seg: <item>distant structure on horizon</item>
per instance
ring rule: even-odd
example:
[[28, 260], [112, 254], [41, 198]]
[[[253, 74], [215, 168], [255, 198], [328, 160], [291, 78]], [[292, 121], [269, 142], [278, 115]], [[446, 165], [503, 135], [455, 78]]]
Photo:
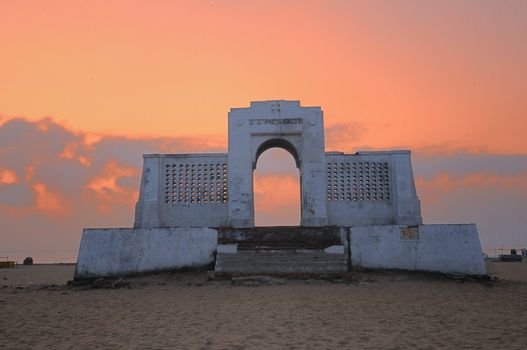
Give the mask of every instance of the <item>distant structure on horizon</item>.
[[[486, 273], [476, 225], [423, 225], [419, 200], [415, 188], [410, 151], [360, 152], [353, 154], [325, 151], [323, 113], [320, 107], [302, 107], [299, 101], [276, 101], [251, 102], [250, 108], [231, 108], [228, 120], [228, 153], [176, 154], [145, 154], [139, 200], [136, 206], [134, 228], [114, 229], [85, 229], [81, 240], [75, 277], [79, 279], [151, 271], [195, 267], [213, 264], [217, 273], [343, 273], [355, 266], [462, 273], [481, 275]], [[292, 155], [300, 172], [301, 227], [254, 227], [253, 173], [260, 155], [272, 147], [283, 148]]]

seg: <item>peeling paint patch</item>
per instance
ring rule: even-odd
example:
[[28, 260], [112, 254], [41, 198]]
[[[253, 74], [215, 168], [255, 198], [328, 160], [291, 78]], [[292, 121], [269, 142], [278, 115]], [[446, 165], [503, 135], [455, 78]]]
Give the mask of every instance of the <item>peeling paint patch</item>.
[[410, 227], [400, 228], [399, 233], [399, 239], [402, 240], [419, 240], [419, 227], [417, 226], [408, 226]]

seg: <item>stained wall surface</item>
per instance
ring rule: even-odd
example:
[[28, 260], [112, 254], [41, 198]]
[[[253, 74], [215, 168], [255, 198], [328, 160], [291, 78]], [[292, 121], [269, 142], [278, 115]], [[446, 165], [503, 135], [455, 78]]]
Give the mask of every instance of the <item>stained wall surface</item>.
[[[449, 273], [460, 273], [474, 275], [485, 275], [486, 271], [476, 226], [472, 224], [466, 225], [422, 225], [416, 226], [394, 225], [375, 226], [311, 228], [310, 242], [325, 245], [328, 241], [336, 247], [346, 247], [345, 254], [349, 254], [352, 267], [415, 270]], [[106, 229], [84, 229], [80, 245], [75, 278], [80, 279], [86, 278], [123, 275], [146, 272], [185, 268], [198, 268], [213, 263], [220, 236], [225, 239], [225, 233], [211, 228], [181, 228], [136, 229], [132, 228]], [[233, 228], [230, 238], [243, 239], [243, 232]], [[340, 232], [340, 241], [341, 245], [337, 246], [339, 238], [323, 233], [327, 230]], [[231, 253], [236, 253], [236, 243], [234, 239]], [[315, 236], [319, 238], [313, 242]]]
[[472, 224], [466, 224], [452, 225], [441, 224], [437, 225], [422, 225], [411, 227], [398, 225], [378, 226], [366, 226], [350, 228], [351, 257], [352, 265], [370, 268], [416, 270], [447, 273], [460, 273], [474, 275], [486, 275], [486, 270], [476, 225]]
[[217, 244], [217, 230], [205, 228], [157, 228], [151, 229], [111, 228], [109, 229], [84, 229], [82, 235], [76, 267], [75, 279], [83, 279], [97, 277], [115, 276], [172, 269], [189, 268], [197, 268], [202, 267], [213, 262]]

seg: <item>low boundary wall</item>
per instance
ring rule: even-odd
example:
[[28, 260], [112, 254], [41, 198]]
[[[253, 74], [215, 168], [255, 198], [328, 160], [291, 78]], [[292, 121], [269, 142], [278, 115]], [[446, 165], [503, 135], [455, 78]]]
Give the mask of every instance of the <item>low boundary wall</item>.
[[[472, 275], [485, 275], [486, 271], [476, 225], [467, 223], [466, 225], [427, 225], [411, 226], [397, 225], [330, 228], [340, 231], [341, 240], [346, 249], [352, 267], [359, 267], [377, 269], [390, 269], [413, 270], [448, 273], [460, 273]], [[199, 268], [214, 262], [214, 256], [217, 250], [219, 237], [218, 229], [202, 227], [182, 228], [136, 228], [84, 229], [79, 250], [75, 279], [116, 276], [148, 272], [186, 268]], [[307, 248], [299, 245], [298, 250]], [[281, 231], [287, 228], [273, 228]], [[304, 228], [290, 228], [297, 231]], [[288, 249], [296, 249], [294, 244]], [[351, 251], [346, 247], [351, 246]]]
[[447, 273], [460, 273], [474, 275], [486, 275], [486, 269], [476, 226], [475, 224], [439, 224], [435, 225], [403, 226], [398, 225], [350, 227], [351, 257], [352, 266], [360, 266], [367, 268], [416, 270]]
[[164, 270], [184, 268], [197, 268], [212, 263], [217, 246], [217, 230], [207, 228], [153, 228], [149, 229], [117, 228], [109, 229], [83, 229], [74, 279], [81, 279], [114, 276]]

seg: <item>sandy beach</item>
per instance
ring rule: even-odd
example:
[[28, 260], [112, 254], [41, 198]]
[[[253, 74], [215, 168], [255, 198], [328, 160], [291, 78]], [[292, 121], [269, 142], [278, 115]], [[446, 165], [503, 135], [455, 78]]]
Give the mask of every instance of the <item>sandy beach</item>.
[[122, 279], [123, 289], [92, 289], [65, 285], [73, 277], [74, 265], [46, 265], [20, 266], [15, 269], [0, 269], [0, 349], [93, 349], [97, 348], [172, 349], [327, 349], [372, 348], [402, 349], [409, 348], [429, 349], [442, 348], [524, 349], [527, 342], [527, 263], [488, 263], [489, 272], [499, 278], [493, 281], [458, 281], [432, 275], [380, 272], [352, 274], [350, 280], [280, 280], [280, 285], [239, 286], [228, 280], [208, 281], [206, 273], [168, 273]]

